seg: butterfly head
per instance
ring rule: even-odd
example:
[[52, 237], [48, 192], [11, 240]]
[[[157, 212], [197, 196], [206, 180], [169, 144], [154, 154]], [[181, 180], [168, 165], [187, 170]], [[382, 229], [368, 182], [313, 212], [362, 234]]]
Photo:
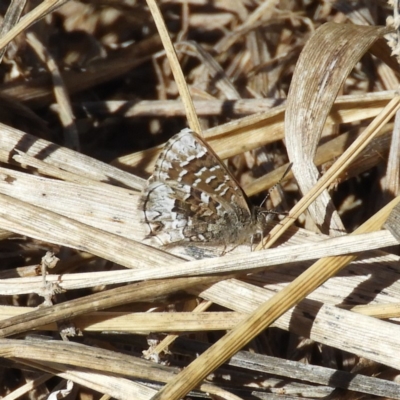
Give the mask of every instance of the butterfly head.
[[273, 210], [269, 210], [261, 207], [254, 207], [253, 210], [254, 215], [253, 220], [255, 223], [257, 232], [263, 234], [268, 227], [269, 224], [275, 217], [279, 213]]

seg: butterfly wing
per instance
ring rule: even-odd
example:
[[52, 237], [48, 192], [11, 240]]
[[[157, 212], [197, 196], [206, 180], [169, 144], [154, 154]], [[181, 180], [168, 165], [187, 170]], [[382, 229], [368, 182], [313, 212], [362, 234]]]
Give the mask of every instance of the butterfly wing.
[[252, 215], [247, 202], [247, 197], [235, 179], [214, 152], [202, 138], [191, 130], [185, 129], [168, 141], [157, 159], [153, 175], [150, 179], [144, 197], [144, 208], [145, 218], [153, 233], [161, 238], [164, 243], [172, 243], [186, 240], [219, 243], [233, 242], [242, 229], [251, 223]]

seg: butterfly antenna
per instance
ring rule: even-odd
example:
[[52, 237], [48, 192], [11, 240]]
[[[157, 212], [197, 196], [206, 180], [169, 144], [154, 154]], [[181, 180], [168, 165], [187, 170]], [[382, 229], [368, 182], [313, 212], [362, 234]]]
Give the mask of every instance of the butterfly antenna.
[[268, 199], [269, 198], [272, 191], [281, 184], [282, 181], [289, 172], [291, 170], [293, 163], [290, 163], [285, 171], [277, 183], [276, 183], [269, 189], [267, 194], [261, 203], [259, 207], [262, 207]]

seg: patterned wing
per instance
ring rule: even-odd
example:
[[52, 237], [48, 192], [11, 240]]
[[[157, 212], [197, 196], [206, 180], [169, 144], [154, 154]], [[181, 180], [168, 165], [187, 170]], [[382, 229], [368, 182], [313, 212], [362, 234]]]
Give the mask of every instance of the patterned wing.
[[146, 189], [143, 200], [145, 219], [149, 225], [153, 234], [158, 236], [164, 244], [185, 241], [224, 243], [233, 242], [251, 225], [253, 220], [246, 196], [234, 178], [214, 152], [199, 135], [188, 129], [185, 129], [168, 141], [157, 160], [153, 174]]

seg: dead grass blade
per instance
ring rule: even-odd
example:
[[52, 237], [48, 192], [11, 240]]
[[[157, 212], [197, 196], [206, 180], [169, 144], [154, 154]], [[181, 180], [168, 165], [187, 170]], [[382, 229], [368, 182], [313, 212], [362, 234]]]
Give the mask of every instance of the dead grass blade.
[[173, 45], [171, 41], [162, 16], [156, 2], [153, 0], [147, 0], [147, 3], [153, 16], [156, 25], [172, 70], [172, 72], [184, 105], [189, 125], [192, 130], [201, 134], [202, 130], [188, 88]]
[[[225, 159], [257, 148], [261, 146], [281, 140], [284, 136], [284, 118], [286, 106], [282, 105], [268, 110], [217, 126], [204, 131], [204, 135], [221, 159]], [[328, 117], [325, 128], [334, 125], [366, 120], [377, 116], [382, 109], [395, 96], [395, 91], [381, 92], [362, 96], [354, 95], [341, 96], [336, 99], [335, 104]], [[162, 146], [146, 150], [118, 158], [114, 161], [114, 165], [126, 170], [137, 165], [143, 165], [143, 170], [150, 174], [153, 170], [156, 157]], [[210, 107], [216, 107], [211, 100]], [[255, 194], [251, 188], [249, 194]], [[270, 187], [268, 183], [263, 189]], [[278, 175], [282, 176], [283, 171]]]
[[[285, 133], [289, 157], [293, 164], [293, 172], [303, 194], [308, 193], [315, 185], [318, 178], [318, 171], [314, 163], [314, 159], [322, 131], [335, 99], [346, 78], [359, 60], [373, 43], [387, 32], [386, 28], [328, 23], [321, 27], [306, 45], [298, 61], [290, 89], [285, 117]], [[329, 194], [325, 190], [308, 209], [315, 223], [322, 232], [338, 235], [344, 232], [344, 227], [331, 201]]]
[[163, 264], [169, 259], [171, 263], [176, 264], [176, 258], [156, 249], [149, 250], [147, 246], [138, 242], [129, 240], [120, 236], [114, 235], [53, 212], [32, 205], [0, 193], [2, 228], [32, 237], [86, 251], [130, 268], [135, 268]]
[[201, 284], [211, 284], [218, 280], [214, 277], [202, 277], [198, 278], [183, 278], [171, 280], [154, 280], [150, 282], [142, 282], [112, 289], [55, 305], [51, 307], [41, 308], [21, 315], [17, 315], [1, 322], [0, 336], [4, 337], [23, 332], [48, 324], [58, 321], [60, 321], [90, 312], [96, 311], [134, 302], [155, 301], [155, 292], [158, 299], [162, 299], [166, 297], [170, 294], [178, 291], [187, 292], [190, 287]]
[[63, 147], [18, 130], [0, 123], [0, 130], [2, 137], [0, 156], [0, 160], [5, 163], [9, 163], [16, 152], [24, 153], [61, 169], [83, 177], [89, 178], [95, 181], [106, 182], [111, 182], [120, 186], [133, 188], [141, 190], [145, 181], [136, 176], [117, 169], [92, 158]]
[[27, 41], [31, 46], [41, 60], [46, 66], [51, 74], [54, 88], [54, 95], [56, 99], [58, 107], [57, 110], [64, 129], [65, 139], [64, 137], [65, 146], [74, 150], [79, 151], [80, 149], [79, 138], [77, 128], [75, 124], [69, 96], [64, 82], [56, 61], [34, 33], [28, 31], [27, 36]]
[[[3, 24], [2, 22], [0, 33], [0, 37], [4, 36], [6, 32], [7, 32], [17, 23], [26, 4], [26, 0], [13, 0], [10, 4], [4, 17]], [[6, 50], [6, 46], [0, 50], [0, 63], [2, 60], [4, 54]]]
[[64, 4], [70, 0], [48, 0], [42, 2], [35, 8], [27, 14], [11, 29], [7, 32], [4, 36], [0, 37], [0, 49], [3, 49], [12, 40], [19, 34], [25, 30], [44, 16], [50, 12], [54, 11], [57, 8]]

